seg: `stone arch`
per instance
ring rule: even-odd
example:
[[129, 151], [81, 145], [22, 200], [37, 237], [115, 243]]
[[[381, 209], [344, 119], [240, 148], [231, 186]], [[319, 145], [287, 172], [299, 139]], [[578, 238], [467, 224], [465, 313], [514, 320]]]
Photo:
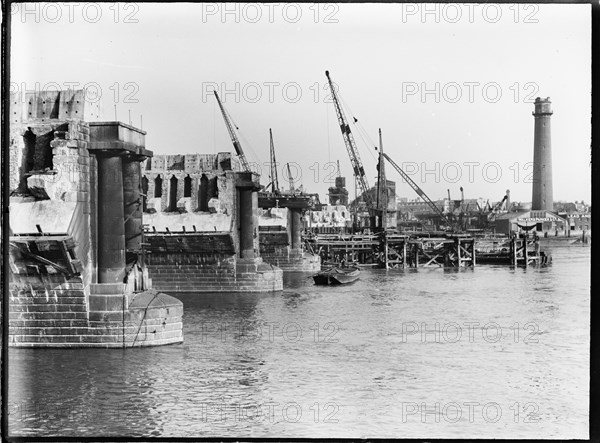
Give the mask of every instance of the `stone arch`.
[[167, 211], [172, 212], [177, 211], [177, 195], [178, 179], [174, 174], [169, 181], [169, 198]]
[[192, 189], [192, 180], [189, 174], [184, 178], [184, 181], [183, 197], [191, 197]]
[[155, 187], [154, 190], [154, 197], [157, 198], [161, 198], [162, 196], [162, 190], [163, 180], [161, 176], [159, 175], [158, 174], [154, 180]]
[[200, 180], [198, 197], [199, 201], [198, 208], [201, 211], [208, 211], [209, 192], [209, 180], [205, 174], [203, 174]]
[[24, 165], [24, 172], [27, 173], [34, 169], [34, 158], [36, 143], [37, 136], [28, 128], [28, 130], [24, 133], [23, 138], [25, 146]]

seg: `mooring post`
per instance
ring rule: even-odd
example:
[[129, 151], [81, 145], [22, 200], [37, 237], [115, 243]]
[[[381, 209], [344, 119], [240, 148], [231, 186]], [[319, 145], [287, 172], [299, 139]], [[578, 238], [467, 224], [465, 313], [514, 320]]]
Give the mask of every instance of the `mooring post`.
[[415, 244], [415, 267], [418, 268], [419, 264], [419, 243]]
[[525, 264], [526, 269], [528, 266], [528, 234], [526, 233], [523, 240], [523, 252]]
[[510, 241], [511, 259], [511, 264], [515, 266], [517, 265], [517, 243], [516, 236], [512, 236]]
[[[449, 267], [450, 265], [454, 266], [451, 257], [452, 249], [456, 242], [456, 238], [452, 243], [444, 242], [443, 245], [444, 263], [444, 267]], [[435, 261], [436, 265], [437, 263], [437, 258]]]
[[384, 259], [385, 269], [389, 269], [388, 256], [388, 242], [387, 233], [385, 232], [383, 232], [384, 242]]

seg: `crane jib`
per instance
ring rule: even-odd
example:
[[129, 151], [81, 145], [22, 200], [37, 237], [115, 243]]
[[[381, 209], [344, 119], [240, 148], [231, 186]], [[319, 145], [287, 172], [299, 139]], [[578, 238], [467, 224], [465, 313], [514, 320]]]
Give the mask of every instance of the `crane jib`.
[[249, 165], [244, 153], [240, 142], [235, 132], [225, 109], [221, 102], [221, 101], [216, 90], [215, 89], [214, 94], [222, 114], [225, 124], [230, 136], [233, 145], [237, 155], [242, 165], [243, 170], [247, 172], [251, 172]]
[[332, 99], [336, 112], [340, 129], [342, 133], [344, 141], [353, 169], [354, 173], [363, 194], [363, 198], [369, 210], [373, 209], [372, 206], [371, 196], [369, 193], [369, 187], [358, 151], [349, 125], [346, 120], [344, 113], [339, 102], [335, 88], [334, 88], [328, 71], [325, 72], [329, 83]]
[[238, 156], [241, 155], [242, 150], [241, 150], [239, 142], [235, 141], [237, 142], [232, 143], [234, 144], [234, 147]]
[[383, 153], [383, 157], [390, 162], [390, 163], [397, 171], [408, 183], [415, 191], [419, 196], [423, 198], [430, 208], [439, 215], [440, 215], [442, 219], [449, 223], [449, 221], [445, 214], [441, 211], [417, 184], [393, 161], [387, 154]]

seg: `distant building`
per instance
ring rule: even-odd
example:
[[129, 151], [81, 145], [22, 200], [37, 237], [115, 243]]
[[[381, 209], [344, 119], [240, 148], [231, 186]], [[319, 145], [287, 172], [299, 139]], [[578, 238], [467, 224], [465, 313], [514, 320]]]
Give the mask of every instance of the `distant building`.
[[[385, 216], [384, 225], [387, 227], [395, 227], [397, 224], [397, 212], [396, 183], [391, 180], [386, 180], [386, 185], [384, 191], [380, 194], [380, 198], [386, 199], [384, 202], [378, 202], [377, 186], [373, 186], [367, 191], [372, 201], [373, 207], [380, 207], [385, 206]], [[363, 194], [362, 194], [350, 203], [350, 207], [359, 211], [356, 222], [358, 228], [366, 228], [370, 227], [370, 217], [367, 211], [366, 205]]]
[[[421, 200], [416, 200], [408, 201], [408, 199], [404, 199], [404, 201], [402, 201], [397, 204], [397, 208], [398, 220], [402, 221], [415, 220], [418, 216], [425, 215], [433, 214], [434, 213], [427, 203]], [[436, 201], [434, 202], [436, 206], [444, 211], [444, 200], [440, 201]]]
[[519, 212], [528, 211], [532, 209], [532, 206], [530, 202], [514, 202], [511, 209], [515, 212]]
[[591, 207], [583, 202], [584, 201], [579, 202], [575, 201], [576, 202], [554, 202], [554, 212], [561, 213], [584, 212], [591, 212]]
[[346, 181], [345, 177], [336, 177], [335, 182], [335, 186], [328, 189], [329, 203], [331, 205], [348, 205], [348, 192], [346, 188]]
[[349, 209], [343, 205], [323, 205], [322, 210], [318, 211], [309, 211], [305, 216], [304, 223], [307, 228], [331, 228], [335, 227], [340, 228], [352, 226], [352, 217]]
[[535, 231], [538, 235], [551, 236], [568, 236], [568, 222], [565, 218], [561, 217], [550, 211], [543, 210], [508, 213], [497, 216], [495, 220], [495, 229], [497, 233], [509, 234], [524, 231]]
[[591, 233], [591, 212], [574, 212], [570, 213], [566, 213], [562, 216], [567, 219], [568, 225], [569, 235], [573, 236], [574, 235], [576, 236], [585, 233]]
[[[473, 199], [475, 198], [460, 200], [452, 200], [445, 198], [433, 202], [444, 214], [473, 213], [478, 213], [484, 211], [489, 211], [498, 202], [490, 202], [481, 198]], [[418, 199], [410, 201], [406, 198], [399, 198], [397, 202], [398, 217], [404, 220], [411, 220], [420, 216], [435, 215], [433, 209], [424, 200]]]

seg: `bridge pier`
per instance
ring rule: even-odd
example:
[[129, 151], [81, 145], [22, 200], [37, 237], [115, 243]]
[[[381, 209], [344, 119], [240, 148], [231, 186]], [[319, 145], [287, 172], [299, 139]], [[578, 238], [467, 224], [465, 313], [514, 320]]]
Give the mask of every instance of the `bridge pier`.
[[98, 172], [98, 254], [98, 272], [97, 277], [98, 283], [122, 283], [125, 276], [125, 239], [124, 216], [122, 159], [119, 155], [102, 154], [97, 156]]
[[123, 187], [124, 209], [124, 222], [126, 249], [128, 252], [141, 251], [142, 247], [143, 225], [142, 219], [143, 215], [142, 208], [141, 183], [141, 162], [143, 158], [129, 156], [123, 158]]
[[[260, 245], [261, 255], [265, 261], [279, 267], [285, 271], [312, 272], [321, 270], [321, 260], [318, 255], [304, 250], [302, 234], [304, 228], [302, 217], [304, 210], [310, 208], [313, 203], [309, 195], [301, 194], [289, 194], [259, 193], [259, 204], [261, 208], [266, 209], [276, 208], [281, 211], [287, 211], [284, 221], [285, 226], [281, 225], [264, 225], [260, 227]], [[263, 218], [264, 223], [269, 223]]]
[[7, 316], [10, 346], [25, 347], [115, 347], [150, 346], [181, 342], [183, 305], [173, 297], [152, 291], [141, 255], [140, 169], [139, 160], [152, 156], [152, 152], [145, 149], [145, 132], [120, 122], [100, 122], [96, 107], [85, 99], [85, 91], [67, 91], [25, 92], [25, 97], [11, 96], [11, 155], [16, 161], [32, 153], [39, 160], [32, 165], [27, 162], [20, 168], [11, 167], [11, 186], [18, 187], [28, 196], [11, 198], [11, 242], [9, 291], [11, 295]]
[[288, 208], [287, 224], [287, 228], [289, 239], [290, 245], [292, 250], [300, 250], [302, 246], [301, 237], [303, 227], [301, 218], [302, 210], [298, 208]]
[[258, 257], [255, 245], [255, 239], [258, 238], [258, 222], [257, 218], [258, 202], [256, 191], [251, 188], [239, 188], [239, 200], [240, 252], [240, 258], [249, 259], [253, 259]]

